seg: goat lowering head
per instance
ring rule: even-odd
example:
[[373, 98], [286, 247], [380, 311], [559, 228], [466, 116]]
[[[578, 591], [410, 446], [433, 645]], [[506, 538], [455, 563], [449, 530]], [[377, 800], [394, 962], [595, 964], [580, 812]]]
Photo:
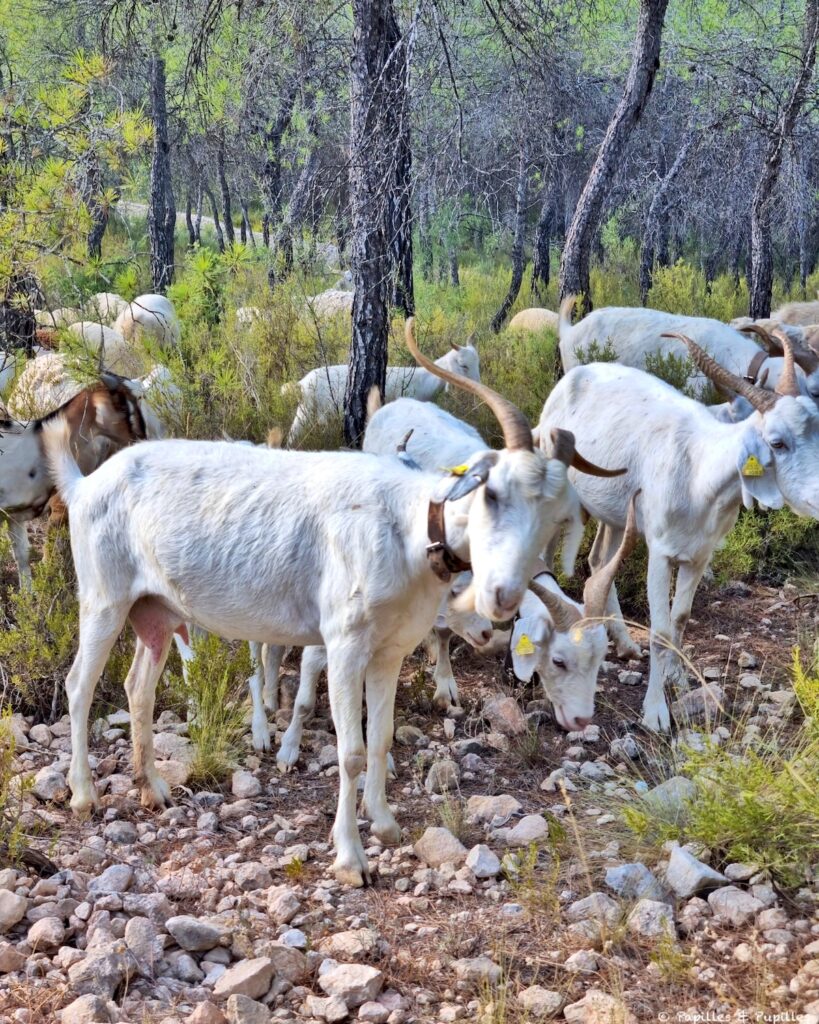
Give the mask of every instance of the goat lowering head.
[[749, 401], [756, 411], [748, 420], [737, 462], [737, 469], [741, 478], [745, 504], [749, 506], [751, 497], [769, 508], [781, 508], [785, 503], [797, 514], [819, 518], [819, 475], [815, 469], [819, 464], [819, 409], [813, 399], [802, 394], [796, 372], [795, 354], [790, 338], [777, 331], [784, 353], [783, 369], [774, 392], [766, 391], [722, 368], [695, 343], [684, 335], [675, 335], [687, 345], [693, 361], [718, 386], [730, 388]]
[[418, 348], [414, 337], [413, 318], [406, 323], [405, 335], [408, 348], [420, 365], [449, 383], [471, 392], [486, 402], [502, 426], [505, 442], [504, 450], [476, 452], [465, 466], [458, 467], [458, 477], [453, 486], [450, 479], [444, 480], [439, 500], [455, 503], [455, 525], [467, 529], [473, 583], [464, 596], [466, 606], [474, 599], [474, 608], [481, 615], [493, 620], [505, 620], [516, 612], [523, 598], [535, 559], [543, 547], [553, 525], [549, 514], [551, 505], [565, 493], [567, 464], [582, 465], [588, 471], [610, 476], [610, 471], [600, 470], [583, 460], [574, 450], [574, 436], [561, 432], [558, 458], [549, 459], [533, 446], [531, 426], [518, 408], [484, 384], [453, 373], [427, 359]]
[[638, 535], [636, 521], [635, 494], [631, 500], [625, 532], [619, 548], [609, 562], [590, 577], [585, 585], [582, 606], [567, 598], [554, 580], [547, 579], [542, 583], [534, 580], [528, 585], [531, 592], [524, 600], [519, 618], [514, 626], [511, 641], [511, 656], [515, 676], [526, 682], [537, 672], [546, 696], [552, 703], [556, 721], [567, 731], [582, 729], [592, 720], [599, 670], [606, 653], [608, 640], [604, 620], [607, 597], [617, 571], [633, 549]]
[[436, 629], [448, 629], [467, 641], [472, 647], [482, 648], [491, 641], [493, 634], [492, 622], [475, 611], [461, 606], [461, 597], [468, 589], [472, 582], [472, 573], [467, 570], [454, 577], [436, 618], [435, 625]]
[[478, 353], [475, 347], [470, 343], [459, 345], [453, 342], [449, 351], [437, 361], [437, 366], [475, 381], [480, 381], [480, 362]]

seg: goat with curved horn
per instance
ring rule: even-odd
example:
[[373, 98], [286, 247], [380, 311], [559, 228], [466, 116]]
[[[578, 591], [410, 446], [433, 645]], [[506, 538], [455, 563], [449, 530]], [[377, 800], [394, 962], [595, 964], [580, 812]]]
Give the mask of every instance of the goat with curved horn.
[[776, 387], [776, 394], [784, 396], [799, 397], [801, 393], [796, 373], [794, 348], [790, 338], [777, 328], [773, 332], [778, 341], [782, 344], [784, 363], [781, 375]]
[[604, 617], [610, 591], [616, 575], [625, 559], [629, 557], [635, 546], [639, 535], [636, 520], [636, 500], [641, 491], [637, 490], [633, 495], [630, 501], [625, 529], [620, 545], [612, 558], [601, 568], [590, 576], [584, 587], [583, 601], [586, 619], [594, 621]]
[[564, 599], [558, 594], [542, 585], [535, 580], [531, 580], [528, 584], [528, 588], [547, 608], [557, 629], [562, 632], [567, 632], [582, 619], [582, 615], [573, 604]]
[[819, 369], [819, 355], [808, 348], [790, 338], [779, 327], [773, 330], [773, 339], [777, 344], [777, 355], [783, 355], [787, 361], [788, 345], [793, 360], [808, 376]]
[[746, 398], [757, 411], [764, 412], [771, 408], [777, 400], [775, 395], [751, 383], [723, 367], [689, 337], [679, 332], [666, 332], [661, 336], [679, 339], [685, 344], [694, 363], [705, 375], [717, 385], [725, 390], [739, 394]]

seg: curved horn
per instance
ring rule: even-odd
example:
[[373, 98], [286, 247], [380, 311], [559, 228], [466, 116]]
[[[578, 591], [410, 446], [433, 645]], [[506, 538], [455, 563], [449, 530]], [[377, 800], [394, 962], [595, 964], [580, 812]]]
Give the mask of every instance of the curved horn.
[[754, 334], [762, 340], [764, 348], [772, 355], [781, 355], [781, 348], [776, 342], [770, 333], [758, 324], [752, 323], [738, 329], [741, 333], [750, 334]]
[[752, 384], [723, 367], [690, 338], [680, 332], [667, 332], [661, 336], [675, 338], [682, 341], [688, 349], [691, 359], [700, 370], [717, 385], [727, 390], [741, 395], [748, 400], [757, 411], [766, 412], [775, 404], [776, 396]]
[[414, 317], [409, 317], [405, 325], [405, 340], [409, 350], [419, 365], [435, 375], [459, 388], [475, 395], [487, 404], [497, 419], [503, 431], [506, 449], [534, 451], [530, 424], [521, 411], [512, 403], [484, 384], [459, 374], [453, 373], [434, 363], [419, 351], [414, 335]]
[[638, 490], [631, 497], [624, 534], [618, 549], [609, 561], [589, 577], [584, 587], [583, 599], [584, 609], [584, 618], [592, 620], [598, 620], [604, 617], [609, 594], [616, 575], [623, 561], [630, 555], [636, 544], [638, 537], [636, 521], [636, 498], [642, 491]]
[[[794, 361], [806, 374], [810, 374], [819, 369], [819, 355], [812, 348], [804, 346], [800, 343], [790, 339], [790, 343]], [[774, 330], [774, 335], [778, 342], [782, 337], [786, 336], [785, 332], [778, 328]], [[780, 354], [785, 355], [785, 350], [782, 346]]]
[[460, 351], [461, 350], [463, 346], [462, 346], [457, 343], [453, 341], [450, 342], [450, 343], [452, 350], [456, 351]]
[[575, 449], [575, 439], [572, 432], [559, 428], [553, 428], [549, 431], [552, 444], [552, 457], [564, 463], [567, 467], [571, 466], [580, 472], [590, 475], [601, 477], [613, 477], [622, 475], [627, 472], [627, 468], [612, 470], [602, 468], [586, 459]]
[[775, 337], [782, 343], [784, 362], [782, 373], [775, 389], [777, 394], [785, 396], [799, 397], [801, 393], [796, 373], [794, 349], [790, 339], [785, 332], [777, 328], [773, 332]]
[[398, 453], [402, 453], [406, 452], [408, 442], [414, 432], [414, 428], [411, 428], [406, 434], [401, 442], [397, 446], [396, 450]]
[[545, 606], [549, 612], [558, 631], [567, 633], [575, 624], [581, 620], [582, 616], [575, 606], [557, 594], [533, 580], [527, 586]]

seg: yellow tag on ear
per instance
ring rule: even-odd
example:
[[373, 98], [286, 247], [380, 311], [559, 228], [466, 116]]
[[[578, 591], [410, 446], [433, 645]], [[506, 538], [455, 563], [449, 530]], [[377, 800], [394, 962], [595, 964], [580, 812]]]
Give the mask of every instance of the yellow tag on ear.
[[463, 464], [455, 467], [442, 467], [443, 470], [451, 475], [459, 477], [463, 476], [469, 468], [467, 464]]
[[583, 640], [583, 630], [578, 627], [573, 631], [572, 636], [572, 641], [577, 645], [581, 644]]
[[764, 475], [765, 470], [755, 455], [749, 455], [741, 470], [742, 475], [748, 477], [760, 477]]
[[520, 637], [515, 649], [515, 653], [521, 655], [531, 655], [535, 653], [535, 648], [529, 637], [524, 632]]

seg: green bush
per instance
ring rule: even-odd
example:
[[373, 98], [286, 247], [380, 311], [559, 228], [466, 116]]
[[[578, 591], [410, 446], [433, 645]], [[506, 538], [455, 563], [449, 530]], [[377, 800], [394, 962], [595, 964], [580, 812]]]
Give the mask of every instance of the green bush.
[[712, 566], [719, 581], [724, 582], [730, 579], [757, 579], [768, 584], [781, 584], [789, 577], [804, 578], [819, 573], [819, 523], [812, 519], [795, 515], [787, 507], [779, 510], [765, 511], [756, 509], [741, 511], [737, 524], [714, 555]]

